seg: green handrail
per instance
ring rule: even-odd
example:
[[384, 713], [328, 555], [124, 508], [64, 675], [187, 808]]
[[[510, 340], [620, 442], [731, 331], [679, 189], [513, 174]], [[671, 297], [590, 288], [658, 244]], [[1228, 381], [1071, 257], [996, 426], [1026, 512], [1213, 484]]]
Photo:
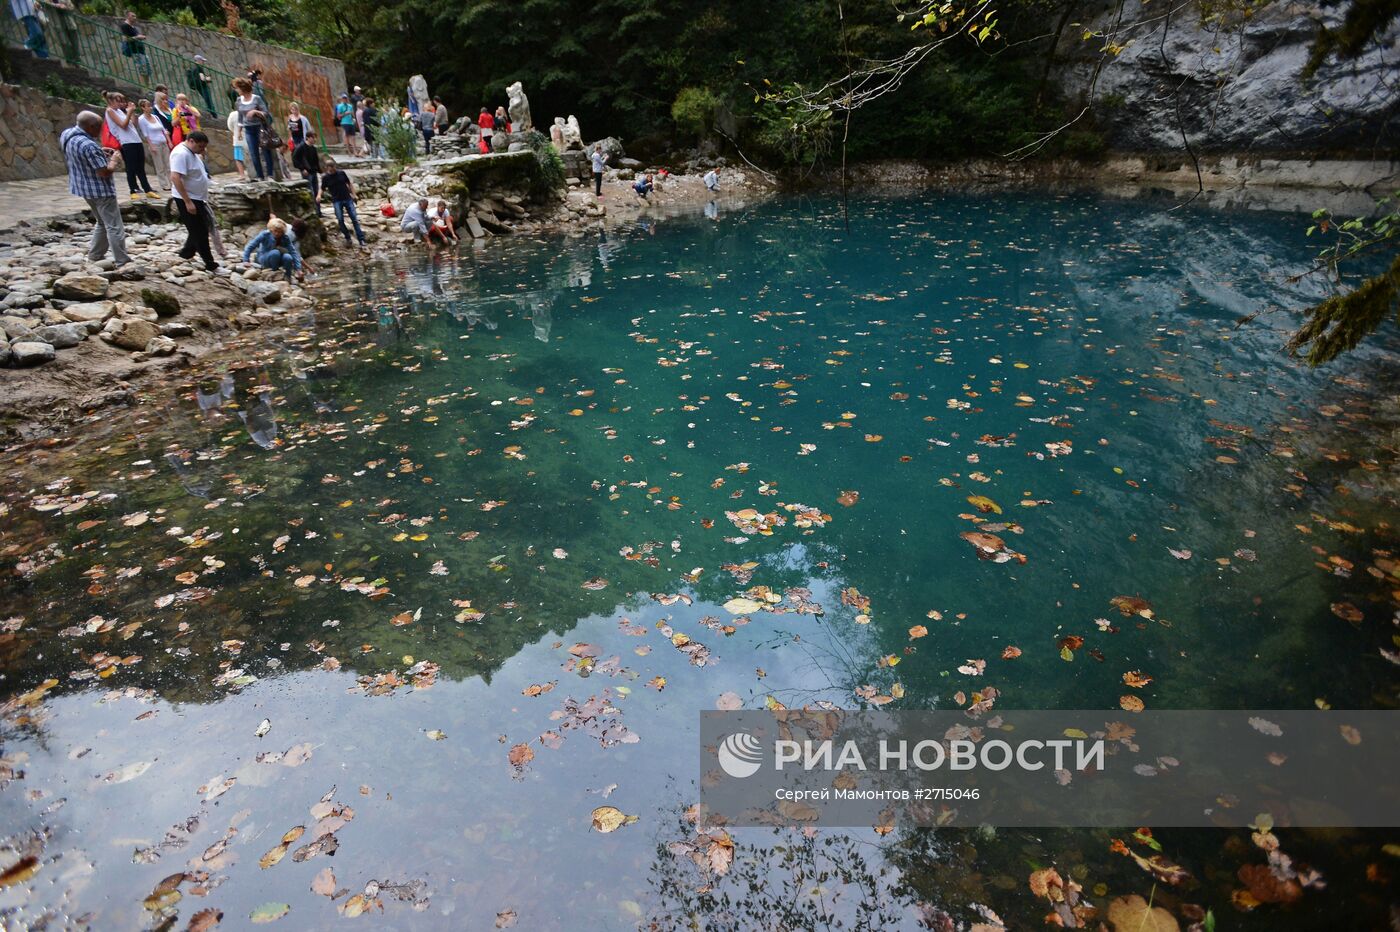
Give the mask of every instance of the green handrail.
[[[50, 53], [89, 72], [137, 87], [150, 95], [157, 84], [166, 85], [172, 98], [178, 93], [185, 92], [206, 123], [221, 127], [235, 99], [231, 84], [235, 76], [145, 41], [133, 44], [119, 31], [102, 22], [70, 10], [45, 3], [41, 6], [45, 20], [44, 29]], [[292, 98], [278, 91], [265, 88], [263, 95], [283, 136]], [[313, 125], [324, 152], [327, 144], [319, 107], [302, 104], [301, 111]], [[27, 34], [22, 24], [10, 16], [4, 16], [13, 44], [23, 45]], [[197, 69], [212, 79], [208, 84], [193, 80]]]

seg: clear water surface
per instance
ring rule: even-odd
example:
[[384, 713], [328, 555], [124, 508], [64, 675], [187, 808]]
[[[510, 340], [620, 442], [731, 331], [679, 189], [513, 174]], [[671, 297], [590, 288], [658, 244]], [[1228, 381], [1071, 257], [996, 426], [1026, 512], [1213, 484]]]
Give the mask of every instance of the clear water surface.
[[[1245, 832], [1159, 832], [1165, 854], [1194, 875], [1180, 888], [1157, 884], [1099, 832], [735, 831], [733, 865], [716, 872], [687, 810], [697, 795], [697, 712], [721, 702], [954, 708], [993, 685], [1003, 708], [1105, 708], [1132, 691], [1151, 708], [1394, 708], [1397, 676], [1386, 655], [1393, 583], [1384, 464], [1365, 441], [1396, 341], [1389, 334], [1343, 363], [1312, 372], [1279, 353], [1291, 313], [1247, 314], [1316, 300], [1320, 283], [1288, 283], [1313, 250], [1298, 216], [1188, 209], [1081, 194], [995, 194], [858, 200], [847, 233], [835, 202], [794, 199], [644, 219], [604, 235], [501, 242], [368, 264], [323, 283], [319, 311], [208, 361], [132, 415], [116, 414], [72, 442], [20, 450], [5, 461], [0, 531], [0, 820], [11, 881], [0, 893], [8, 927], [184, 928], [206, 908], [242, 929], [260, 908], [284, 928], [328, 929], [363, 911], [377, 927], [538, 929], [904, 927], [952, 919], [1038, 929], [1048, 906], [1027, 888], [1030, 871], [1055, 864], [1096, 903], [1137, 892], [1187, 922], [1209, 907], [1227, 929], [1378, 928], [1390, 909], [1385, 875], [1400, 869], [1378, 833], [1283, 833], [1285, 849], [1325, 873], [1328, 888], [1246, 912], [1230, 905], [1240, 866], [1264, 862]], [[720, 606], [758, 585], [781, 597], [778, 609], [738, 618]], [[1026, 560], [984, 561], [959, 534], [980, 527]], [[589, 826], [603, 804], [639, 818], [609, 834]], [[1116, 596], [1147, 599], [1153, 618], [1119, 612]], [[1130, 669], [1154, 677], [1145, 690], [1124, 687]]]

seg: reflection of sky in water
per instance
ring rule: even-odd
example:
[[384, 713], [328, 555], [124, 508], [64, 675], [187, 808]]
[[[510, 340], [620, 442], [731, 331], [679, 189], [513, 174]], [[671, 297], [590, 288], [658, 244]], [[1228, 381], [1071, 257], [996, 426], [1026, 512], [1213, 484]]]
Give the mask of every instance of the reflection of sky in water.
[[[235, 826], [208, 897], [185, 896], [179, 924], [207, 904], [235, 928], [263, 901], [292, 903], [291, 928], [326, 928], [341, 920], [308, 886], [324, 866], [353, 894], [369, 883], [428, 882], [424, 912], [384, 894], [387, 923], [406, 928], [482, 927], [515, 908], [522, 928], [625, 928], [648, 916], [780, 906], [743, 890], [740, 878], [760, 864], [771, 896], [810, 885], [779, 851], [790, 835], [745, 831], [733, 878], [699, 894], [706, 878], [665, 847], [688, 837], [680, 812], [694, 799], [696, 713], [732, 690], [751, 708], [771, 697], [789, 706], [904, 690], [903, 708], [950, 708], [961, 694], [996, 685], [1005, 706], [1117, 708], [1125, 670], [1150, 672], [1149, 707], [1371, 705], [1394, 690], [1367, 628], [1341, 627], [1327, 606], [1364, 586], [1318, 572], [1311, 544], [1365, 559], [1312, 514], [1338, 515], [1321, 478], [1308, 498], [1281, 491], [1292, 468], [1321, 473], [1314, 432], [1275, 433], [1337, 386], [1278, 357], [1283, 317], [1235, 331], [1234, 318], [1264, 306], [1304, 303], [1317, 286], [1283, 281], [1308, 260], [1295, 217], [1157, 211], [1141, 203], [1019, 196], [856, 203], [849, 240], [831, 203], [798, 201], [652, 218], [602, 236], [496, 242], [358, 267], [323, 285], [321, 317], [200, 369], [172, 404], [150, 406], [83, 447], [30, 453], [0, 521], [23, 575], [0, 582], [5, 615], [23, 620], [0, 644], [8, 695], [60, 679], [30, 722], [11, 714], [0, 753], [26, 773], [0, 794], [4, 825], [50, 832], [35, 881], [0, 892], [0, 909], [95, 911], [95, 928], [139, 927], [144, 896]], [[931, 835], [887, 839], [898, 873], [826, 881], [837, 914], [855, 916], [868, 880], [891, 925], [913, 925], [914, 898], [940, 903], [968, 921], [977, 902], [1038, 923], [1038, 905], [1021, 897], [1026, 850], [1052, 857], [1030, 834], [978, 840], [951, 861]], [[257, 860], [330, 789], [355, 811], [335, 855], [259, 869]], [[601, 696], [638, 741], [607, 746], [550, 713]], [[806, 588], [825, 616], [761, 612], [738, 626], [722, 604], [752, 585], [768, 586], [790, 608]], [[1098, 840], [1066, 834], [1117, 892], [1147, 890]], [[958, 534], [989, 521], [1027, 564], [981, 562]], [[433, 686], [367, 697], [355, 680], [440, 665]], [[823, 833], [829, 865], [880, 856], [869, 833]], [[641, 819], [609, 836], [589, 830], [589, 811], [607, 802]], [[739, 530], [724, 514], [749, 507], [784, 518], [771, 537]], [[1108, 602], [1119, 594], [1149, 598], [1159, 622], [1121, 616]], [[254, 760], [302, 743], [314, 750], [298, 767]], [[671, 643], [672, 631], [706, 646], [703, 667]], [[514, 775], [506, 754], [524, 741], [536, 756]], [[153, 766], [127, 783], [101, 777], [142, 761]], [[795, 505], [830, 515], [804, 534]], [[1066, 634], [1086, 638], [1069, 663], [1058, 654]], [[233, 788], [206, 802], [197, 790], [231, 777]], [[160, 859], [133, 863], [131, 852], [162, 843]], [[967, 498], [981, 494], [1003, 511], [981, 515]], [[982, 677], [956, 671], [973, 658], [988, 661]], [[569, 650], [596, 647], [591, 672]], [[101, 654], [140, 659], [107, 668]]]

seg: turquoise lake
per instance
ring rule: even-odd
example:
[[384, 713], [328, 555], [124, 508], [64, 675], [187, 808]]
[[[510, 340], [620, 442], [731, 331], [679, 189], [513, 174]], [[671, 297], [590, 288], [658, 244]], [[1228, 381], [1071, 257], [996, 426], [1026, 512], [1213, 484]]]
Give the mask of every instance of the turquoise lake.
[[[792, 198], [642, 218], [600, 234], [506, 241], [370, 262], [317, 284], [318, 308], [203, 361], [134, 411], [108, 415], [73, 442], [35, 445], [6, 456], [0, 514], [0, 866], [27, 865], [0, 893], [0, 919], [19, 928], [185, 929], [200, 910], [222, 910], [226, 929], [290, 910], [271, 927], [330, 930], [352, 919], [385, 929], [917, 928], [943, 921], [1041, 929], [1046, 907], [1026, 886], [1029, 873], [1054, 864], [1096, 902], [1136, 893], [1188, 921], [1209, 908], [1221, 929], [1382, 928], [1391, 910], [1391, 832], [1279, 832], [1284, 850], [1327, 878], [1294, 902], [1234, 906], [1240, 866], [1264, 862], [1247, 831], [1159, 831], [1157, 841], [1193, 879], [1168, 887], [1110, 847], [1125, 831], [734, 830], [732, 866], [712, 870], [686, 811], [697, 799], [698, 712], [718, 704], [959, 709], [993, 686], [1000, 708], [1130, 709], [1396, 708], [1393, 467], [1377, 398], [1395, 383], [1393, 326], [1348, 358], [1314, 371], [1281, 352], [1297, 310], [1327, 294], [1320, 280], [1291, 281], [1317, 251], [1301, 216], [1092, 195], [1003, 193], [853, 199], [848, 231], [836, 200]], [[608, 833], [589, 824], [602, 805], [638, 818]], [[1001, 556], [984, 560], [963, 533], [992, 535]], [[739, 615], [722, 606], [739, 596], [778, 608]]]

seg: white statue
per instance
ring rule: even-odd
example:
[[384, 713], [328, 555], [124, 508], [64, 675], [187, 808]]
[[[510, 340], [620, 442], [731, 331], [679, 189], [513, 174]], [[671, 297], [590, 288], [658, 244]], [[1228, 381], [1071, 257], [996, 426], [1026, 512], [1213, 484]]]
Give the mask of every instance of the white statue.
[[565, 122], [563, 118], [555, 117], [553, 123], [550, 128], [550, 134], [551, 140], [557, 150], [564, 151]]
[[507, 87], [508, 101], [508, 109], [512, 131], [521, 133], [533, 131], [533, 126], [528, 99], [523, 90], [522, 83], [518, 81]]
[[583, 148], [583, 143], [580, 126], [577, 119], [574, 115], [570, 115], [567, 120], [563, 128], [564, 140], [566, 149]]
[[417, 111], [421, 113], [426, 107], [430, 100], [430, 97], [426, 81], [421, 74], [415, 74], [410, 78], [409, 85], [409, 89], [412, 96], [417, 103]]

